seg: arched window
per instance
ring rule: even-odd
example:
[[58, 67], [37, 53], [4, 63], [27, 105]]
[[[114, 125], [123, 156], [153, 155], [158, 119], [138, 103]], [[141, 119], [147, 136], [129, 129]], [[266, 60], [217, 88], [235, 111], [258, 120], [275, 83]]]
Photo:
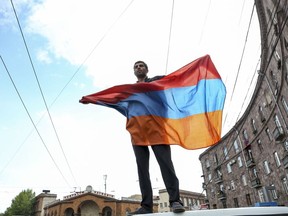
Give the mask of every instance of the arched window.
[[106, 216], [112, 216], [112, 209], [110, 207], [106, 206], [103, 210], [103, 214], [101, 215]]

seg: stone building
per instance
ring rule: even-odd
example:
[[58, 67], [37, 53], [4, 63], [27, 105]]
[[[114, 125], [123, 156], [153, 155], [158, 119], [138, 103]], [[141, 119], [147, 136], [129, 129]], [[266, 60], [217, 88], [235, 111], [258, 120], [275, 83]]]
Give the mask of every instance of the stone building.
[[[123, 197], [119, 200], [114, 198], [114, 196], [103, 192], [94, 191], [91, 186], [87, 186], [86, 191], [76, 192], [66, 196], [61, 200], [57, 198], [57, 194], [51, 194], [49, 190], [43, 190], [43, 192], [35, 197], [34, 210], [34, 216], [83, 216], [99, 215], [106, 216], [122, 216], [129, 212], [134, 211], [140, 207], [142, 196], [138, 194], [133, 195], [129, 197]], [[180, 198], [183, 202], [186, 210], [200, 209], [204, 202], [206, 195], [190, 191], [180, 190]], [[159, 190], [159, 196], [154, 196], [154, 213], [161, 212], [170, 212], [169, 201], [169, 196], [166, 189]]]
[[288, 66], [288, 0], [255, 0], [255, 4], [258, 16], [260, 26], [261, 42], [261, 64], [255, 89], [250, 102], [244, 113], [235, 125], [216, 145], [209, 148], [199, 156], [202, 166], [204, 180], [203, 187], [206, 191], [207, 198], [209, 202], [210, 208], [225, 208], [253, 206], [259, 204], [267, 204], [288, 205], [288, 130], [288, 74], [287, 70]]
[[[114, 195], [107, 194], [102, 192], [94, 191], [91, 186], [87, 186], [85, 191], [78, 192], [65, 196], [63, 200], [57, 199], [56, 200], [57, 194], [52, 194], [48, 191], [44, 191], [42, 193], [35, 197], [35, 202], [34, 207], [35, 211], [34, 216], [76, 216], [78, 215], [85, 216], [97, 215], [102, 216], [121, 216], [126, 215], [127, 212], [135, 211], [140, 205], [140, 200], [134, 196], [126, 198], [122, 197], [121, 200], [114, 198]], [[153, 208], [156, 213], [158, 209], [156, 201]]]
[[[193, 192], [184, 190], [180, 190], [180, 198], [183, 203], [186, 210], [200, 209], [202, 204], [206, 203], [205, 202], [205, 195], [200, 193]], [[158, 210], [158, 212], [164, 213], [162, 212], [170, 212], [169, 201], [169, 197], [168, 193], [166, 189], [162, 189], [160, 190], [159, 191]]]

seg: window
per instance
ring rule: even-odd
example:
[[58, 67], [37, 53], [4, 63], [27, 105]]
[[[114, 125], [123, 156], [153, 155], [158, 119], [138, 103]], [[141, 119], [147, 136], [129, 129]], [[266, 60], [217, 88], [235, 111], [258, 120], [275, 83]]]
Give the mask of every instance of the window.
[[279, 119], [277, 115], [274, 116], [274, 121], [277, 127], [281, 127], [281, 124]]
[[230, 173], [232, 172], [232, 169], [230, 163], [227, 163], [227, 172]]
[[238, 153], [240, 151], [238, 143], [238, 141], [236, 138], [233, 144], [235, 152], [236, 153]]
[[284, 143], [284, 147], [287, 152], [288, 150], [288, 143], [287, 139]]
[[216, 173], [216, 178], [221, 178], [222, 176], [222, 174], [220, 170], [221, 169], [217, 169], [215, 173]]
[[238, 156], [237, 160], [238, 162], [238, 166], [240, 167], [244, 166], [243, 165], [242, 161], [241, 156]]
[[247, 184], [247, 180], [245, 175], [244, 173], [241, 177], [243, 185], [246, 186]]
[[246, 194], [246, 201], [248, 206], [251, 206], [252, 204], [250, 194]]
[[266, 161], [263, 162], [264, 170], [264, 171], [267, 175], [270, 174], [271, 170], [270, 172], [269, 163]]
[[259, 191], [258, 189], [258, 194], [260, 202], [265, 202], [264, 194], [262, 189], [260, 189]]
[[239, 207], [238, 199], [237, 198], [233, 198], [234, 202], [234, 206], [235, 208]]
[[252, 170], [252, 174], [254, 178], [258, 178], [258, 173], [256, 169], [257, 168], [253, 168]]
[[281, 58], [278, 52], [276, 51], [275, 50], [274, 55], [276, 61], [281, 60]]
[[229, 159], [227, 147], [224, 147], [223, 152], [224, 152], [225, 160]]
[[251, 125], [253, 133], [254, 134], [258, 133], [257, 132], [257, 129], [256, 124], [254, 119], [251, 119]]
[[285, 177], [282, 179], [282, 183], [285, 193], [288, 194], [288, 184], [287, 177]]
[[216, 152], [213, 157], [214, 163], [218, 165], [218, 158]]
[[266, 119], [263, 111], [263, 107], [261, 106], [259, 106], [258, 110], [260, 117], [260, 118], [262, 122], [266, 121]]
[[260, 117], [260, 118], [262, 122], [266, 121], [266, 120], [263, 110], [262, 106], [259, 106], [258, 110]]
[[[275, 90], [274, 94], [277, 95], [278, 91], [278, 83], [277, 78], [274, 72], [271, 70], [270, 73], [270, 78], [272, 82], [273, 87], [274, 85]], [[267, 101], [268, 103], [268, 100], [266, 96]], [[270, 104], [269, 102], [268, 104]], [[268, 97], [268, 94], [267, 95]], [[272, 100], [271, 101], [272, 103]]]
[[263, 147], [262, 143], [260, 139], [258, 139], [257, 142], [258, 147], [261, 153], [263, 151]]
[[227, 205], [226, 200], [222, 200], [222, 202], [223, 208], [227, 208]]
[[246, 142], [250, 141], [249, 140], [248, 134], [246, 129], [244, 129], [242, 133], [243, 133], [243, 138], [245, 142], [245, 144], [248, 144]]
[[210, 170], [210, 163], [209, 159], [206, 159], [205, 161], [206, 169], [209, 170]]
[[267, 91], [269, 90], [264, 90], [264, 95], [266, 102], [267, 106], [270, 106], [272, 103], [272, 98], [269, 92]]
[[224, 192], [224, 185], [222, 183], [220, 186], [220, 191]]
[[248, 160], [253, 160], [253, 156], [252, 151], [249, 147], [249, 149], [247, 149], [247, 154]]
[[272, 139], [273, 139], [269, 129], [268, 127], [265, 131], [270, 141], [272, 141]]
[[[284, 97], [282, 97], [281, 101], [283, 106], [285, 110], [287, 115], [288, 115], [288, 105]], [[288, 74], [288, 73], [287, 72], [287, 74]]]
[[[274, 200], [277, 200], [278, 198], [277, 192], [276, 189], [272, 189], [271, 192], [271, 194]], [[273, 184], [272, 186], [274, 186]]]
[[280, 160], [277, 152], [275, 152], [273, 153], [275, 161], [277, 167], [280, 167], [281, 165], [281, 161]]
[[231, 180], [231, 190], [235, 190], [236, 188], [234, 180]]
[[210, 182], [212, 178], [212, 174], [210, 173], [209, 172], [208, 177], [209, 182]]

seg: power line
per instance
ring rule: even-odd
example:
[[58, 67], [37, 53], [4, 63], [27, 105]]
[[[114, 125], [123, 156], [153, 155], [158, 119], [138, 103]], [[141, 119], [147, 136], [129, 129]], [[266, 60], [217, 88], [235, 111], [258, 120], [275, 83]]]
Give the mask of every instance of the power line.
[[[240, 74], [240, 69], [242, 65], [242, 62], [246, 48], [247, 40], [248, 40], [248, 36], [250, 32], [250, 29], [253, 16], [255, 7], [255, 3], [254, 3], [252, 8], [252, 12], [251, 13], [249, 22], [248, 27], [246, 34], [244, 45], [242, 50], [242, 54], [240, 60], [237, 72], [236, 78], [233, 85], [233, 89], [231, 94], [229, 106], [230, 106], [230, 104], [234, 95], [235, 88], [238, 80], [239, 72]], [[226, 113], [223, 123], [224, 126], [226, 124], [227, 116], [228, 118], [228, 113]], [[241, 110], [240, 111], [241, 113]]]
[[[111, 25], [102, 37], [87, 56], [82, 62], [71, 77], [64, 86], [56, 97], [50, 105], [49, 108], [50, 110], [55, 103], [64, 91], [66, 88], [74, 78], [76, 75], [81, 69], [85, 63], [100, 44], [106, 37], [111, 30], [112, 28], [118, 21], [128, 9], [130, 7], [134, 0], [132, 0], [125, 8], [120, 14], [117, 18], [115, 22]], [[35, 129], [32, 129], [25, 139], [17, 149], [13, 155], [0, 172], [0, 174], [5, 170], [10, 163], [15, 157], [17, 153], [28, 139], [31, 135], [34, 130]], [[45, 112], [41, 117], [36, 124], [36, 126], [39, 124], [46, 114]], [[13, 4], [12, 1], [11, 3]]]
[[19, 27], [26, 50], [29, 58], [30, 63], [32, 67], [34, 74], [36, 80], [44, 103], [46, 108], [46, 110], [49, 116], [50, 121], [52, 125], [53, 129], [58, 141], [59, 147], [60, 145], [61, 150], [66, 162], [70, 172], [73, 178], [75, 183], [76, 183], [76, 180], [73, 173], [70, 165], [67, 158], [65, 153], [61, 142], [57, 131], [51, 115], [45, 98], [36, 72], [31, 56], [28, 48], [24, 34], [22, 30], [22, 28], [18, 18], [17, 13], [14, 6], [13, 1], [14, 0], [10, 0], [15, 16], [16, 19]]
[[232, 92], [230, 100], [231, 102], [233, 95], [234, 97], [234, 91], [237, 83], [240, 70], [241, 66], [242, 66], [242, 62], [246, 47], [247, 43], [248, 36], [250, 31], [250, 27], [251, 25], [252, 19], [254, 12], [255, 6], [255, 2], [252, 9], [252, 11], [249, 22], [248, 29], [247, 31], [245, 40], [243, 48], [242, 53], [239, 64], [237, 72], [237, 75], [234, 83]]
[[169, 34], [168, 45], [167, 54], [166, 61], [166, 65], [165, 74], [167, 74], [168, 63], [169, 59], [170, 48], [170, 44], [172, 29], [173, 18], [174, 10], [174, 0], [172, 0], [172, 7], [171, 14], [170, 23]]
[[203, 26], [201, 32], [200, 38], [199, 41], [199, 45], [201, 42], [203, 37], [204, 31], [208, 17], [210, 9], [211, 4], [211, 0], [209, 0], [209, 2], [208, 9], [207, 9], [205, 17]]
[[[280, 1], [278, 1], [278, 4], [274, 7], [275, 11], [274, 16], [272, 13], [271, 16], [269, 18], [270, 24], [268, 28], [267, 34], [268, 36], [271, 30], [272, 32], [273, 22], [274, 17], [275, 19], [277, 8], [279, 7]], [[279, 36], [277, 37], [277, 41], [275, 41], [275, 45], [273, 49], [273, 51], [275, 50], [278, 39], [279, 41], [280, 35], [281, 35], [286, 22], [287, 22], [287, 18], [284, 23], [280, 32], [279, 31]], [[252, 82], [256, 74], [257, 70], [257, 66], [256, 67], [255, 72], [252, 79], [248, 90], [244, 100], [245, 101], [250, 88], [251, 88]], [[240, 118], [240, 115], [243, 109], [244, 102], [243, 101], [242, 106], [238, 114], [236, 121]], [[265, 72], [268, 68], [269, 62], [270, 62], [273, 55], [273, 53], [272, 51], [267, 64], [267, 67], [266, 69], [264, 69]], [[223, 125], [225, 124], [228, 114], [228, 112], [225, 117], [224, 123]], [[271, 40], [268, 46], [270, 47], [273, 41], [274, 40]], [[268, 37], [267, 37], [263, 44], [267, 43], [267, 41], [266, 41]], [[259, 61], [262, 59], [259, 59], [257, 65], [260, 63]], [[287, 9], [285, 13], [287, 13], [288, 9]], [[255, 2], [254, 5], [255, 7]], [[267, 23], [269, 23], [268, 21]]]
[[64, 86], [56, 97], [51, 104], [50, 107], [56, 102], [66, 88], [74, 78], [76, 75], [81, 69], [87, 61], [91, 56], [96, 49], [106, 37], [110, 31], [111, 31], [114, 26], [118, 21], [125, 13], [132, 4], [134, 1], [135, 0], [131, 0], [129, 3], [120, 14], [117, 18], [110, 26], [100, 39], [92, 49], [76, 70], [71, 77]]
[[238, 115], [236, 119], [236, 123], [239, 119], [240, 117], [240, 115], [244, 107], [244, 105], [246, 101], [246, 100], [248, 97], [248, 91], [249, 93], [252, 86], [253, 81], [257, 73], [258, 67], [260, 63], [261, 59], [260, 57], [256, 65], [254, 72], [254, 74], [251, 80], [247, 91], [241, 107]]
[[71, 187], [70, 186], [67, 180], [63, 174], [60, 169], [46, 145], [39, 131], [36, 126], [36, 125], [33, 120], [19, 92], [7, 67], [1, 55], [0, 56], [1, 60], [4, 67], [13, 85], [15, 90], [16, 90], [18, 96], [21, 101], [22, 104], [29, 118], [41, 141], [49, 155], [52, 160], [54, 164], [65, 181], [69, 187]]

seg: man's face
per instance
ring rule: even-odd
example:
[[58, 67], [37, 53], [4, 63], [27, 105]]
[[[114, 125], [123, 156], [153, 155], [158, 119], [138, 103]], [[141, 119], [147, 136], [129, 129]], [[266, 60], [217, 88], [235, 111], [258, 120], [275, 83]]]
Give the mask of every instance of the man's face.
[[135, 64], [134, 67], [134, 73], [137, 78], [145, 78], [147, 75], [148, 71], [144, 64], [145, 63], [139, 62]]

